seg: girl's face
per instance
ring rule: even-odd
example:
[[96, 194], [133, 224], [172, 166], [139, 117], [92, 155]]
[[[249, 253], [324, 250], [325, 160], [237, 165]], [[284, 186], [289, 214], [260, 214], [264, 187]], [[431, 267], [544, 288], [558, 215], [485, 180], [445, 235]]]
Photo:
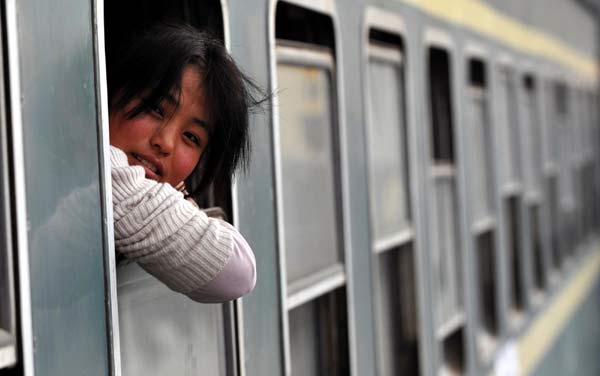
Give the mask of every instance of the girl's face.
[[128, 157], [129, 164], [144, 167], [146, 178], [170, 184], [176, 186], [192, 173], [209, 141], [209, 116], [204, 92], [201, 88], [201, 76], [197, 69], [189, 66], [183, 70], [179, 106], [176, 106], [176, 98], [170, 96], [155, 104], [148, 103], [147, 108], [133, 118], [128, 118], [126, 114], [138, 105], [141, 98], [134, 99], [122, 110], [110, 114], [109, 122], [110, 144], [124, 151]]

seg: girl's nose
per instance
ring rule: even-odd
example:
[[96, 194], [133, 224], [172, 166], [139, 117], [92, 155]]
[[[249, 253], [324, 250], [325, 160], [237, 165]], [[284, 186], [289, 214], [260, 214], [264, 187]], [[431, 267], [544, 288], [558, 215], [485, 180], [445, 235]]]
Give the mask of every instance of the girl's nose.
[[153, 134], [149, 141], [153, 147], [157, 149], [161, 154], [167, 155], [171, 154], [175, 146], [177, 134], [176, 128], [168, 123], [159, 127]]

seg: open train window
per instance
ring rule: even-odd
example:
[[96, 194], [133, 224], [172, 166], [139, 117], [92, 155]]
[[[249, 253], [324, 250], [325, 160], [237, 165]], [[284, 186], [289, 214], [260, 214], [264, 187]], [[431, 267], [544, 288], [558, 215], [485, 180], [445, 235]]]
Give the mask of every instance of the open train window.
[[405, 101], [405, 70], [403, 40], [398, 36], [376, 28], [370, 28], [367, 50], [367, 111], [368, 115], [367, 134], [370, 205], [371, 210], [372, 248], [374, 260], [374, 300], [376, 313], [378, 370], [378, 375], [419, 374], [419, 368], [415, 274], [413, 270], [415, 249], [413, 221], [410, 209], [408, 130]]
[[[14, 367], [17, 362], [17, 333], [16, 310], [16, 287], [15, 269], [13, 263], [12, 230], [11, 201], [12, 203], [9, 169], [8, 136], [7, 132], [5, 91], [4, 86], [3, 62], [4, 58], [0, 52], [0, 374], [4, 368]], [[0, 31], [0, 47], [3, 39]], [[4, 51], [1, 47], [0, 51]]]
[[274, 122], [274, 144], [280, 252], [285, 263], [282, 272], [285, 277], [285, 307], [287, 315], [286, 362], [287, 371], [295, 375], [341, 375], [349, 373], [348, 342], [345, 333], [347, 320], [345, 300], [346, 278], [342, 229], [339, 136], [336, 59], [331, 9], [310, 9], [287, 2], [277, 2], [275, 14], [276, 60], [275, 75], [278, 98], [278, 117]]
[[492, 139], [489, 109], [489, 91], [487, 81], [487, 74], [485, 62], [478, 58], [472, 58], [468, 60], [467, 107], [468, 113], [467, 130], [470, 141], [468, 145], [469, 182], [471, 186], [472, 220], [472, 228], [474, 239], [478, 298], [479, 326], [478, 344], [481, 357], [484, 361], [489, 361], [496, 345], [496, 337], [498, 333], [498, 322], [497, 307], [498, 293], [496, 273], [496, 244], [495, 240], [496, 224], [494, 213], [494, 185]]
[[[202, 373], [224, 376], [234, 374], [236, 366], [236, 355], [234, 303], [219, 304], [198, 304], [181, 295], [170, 290], [135, 264], [122, 264], [117, 271], [117, 280], [122, 374], [135, 375], [197, 374]], [[105, 33], [107, 66], [110, 75], [112, 62], [126, 49], [132, 36], [158, 23], [186, 23], [211, 34], [226, 43], [225, 14], [220, 0], [191, 1], [187, 0], [141, 2], [105, 0]], [[196, 199], [201, 208], [216, 207], [221, 209], [212, 212], [224, 213], [228, 221], [234, 221], [232, 214], [231, 182], [225, 182], [223, 186], [212, 186], [207, 195]]]
[[433, 232], [437, 235], [433, 240], [431, 258], [434, 281], [432, 288], [434, 293], [433, 300], [437, 303], [434, 314], [434, 321], [437, 339], [443, 343], [444, 353], [444, 367], [456, 372], [462, 372], [464, 362], [462, 349], [450, 349], [449, 344], [463, 344], [465, 317], [461, 280], [462, 268], [460, 229], [458, 217], [457, 183], [454, 150], [453, 109], [451, 77], [451, 61], [448, 51], [439, 47], [430, 47], [427, 52], [429, 100], [429, 108], [433, 155], [432, 167], [435, 195], [433, 216], [435, 223]]

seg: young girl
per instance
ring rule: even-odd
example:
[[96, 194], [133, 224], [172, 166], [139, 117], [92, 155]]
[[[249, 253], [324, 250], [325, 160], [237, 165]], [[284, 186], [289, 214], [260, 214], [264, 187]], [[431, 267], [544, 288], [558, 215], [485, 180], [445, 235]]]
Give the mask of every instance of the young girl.
[[258, 104], [251, 94], [257, 89], [239, 70], [220, 42], [190, 26], [176, 25], [161, 25], [151, 29], [132, 42], [122, 54], [114, 59], [109, 57], [108, 84], [110, 107], [110, 131], [115, 242], [117, 251], [138, 264], [172, 289], [200, 302], [221, 302], [237, 298], [252, 290], [256, 281], [255, 261], [251, 249], [237, 230], [222, 220], [210, 218], [189, 201], [174, 187], [183, 185], [196, 198], [204, 194], [213, 183], [219, 185], [229, 180], [237, 168], [247, 162], [249, 150], [248, 131], [248, 113], [251, 106]]

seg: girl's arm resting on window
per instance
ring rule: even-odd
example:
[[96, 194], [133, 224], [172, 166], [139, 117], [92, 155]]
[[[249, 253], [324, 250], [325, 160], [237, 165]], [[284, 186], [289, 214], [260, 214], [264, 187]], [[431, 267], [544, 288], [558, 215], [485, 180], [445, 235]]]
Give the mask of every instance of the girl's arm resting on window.
[[117, 250], [149, 272], [173, 290], [182, 293], [199, 302], [221, 302], [237, 298], [252, 290], [256, 281], [256, 270], [254, 256], [249, 246], [235, 228], [221, 220], [210, 218], [184, 199], [182, 194], [168, 184], [159, 183], [145, 178], [143, 168], [138, 166], [129, 166], [126, 155], [119, 149], [111, 146], [112, 185], [115, 243]]

